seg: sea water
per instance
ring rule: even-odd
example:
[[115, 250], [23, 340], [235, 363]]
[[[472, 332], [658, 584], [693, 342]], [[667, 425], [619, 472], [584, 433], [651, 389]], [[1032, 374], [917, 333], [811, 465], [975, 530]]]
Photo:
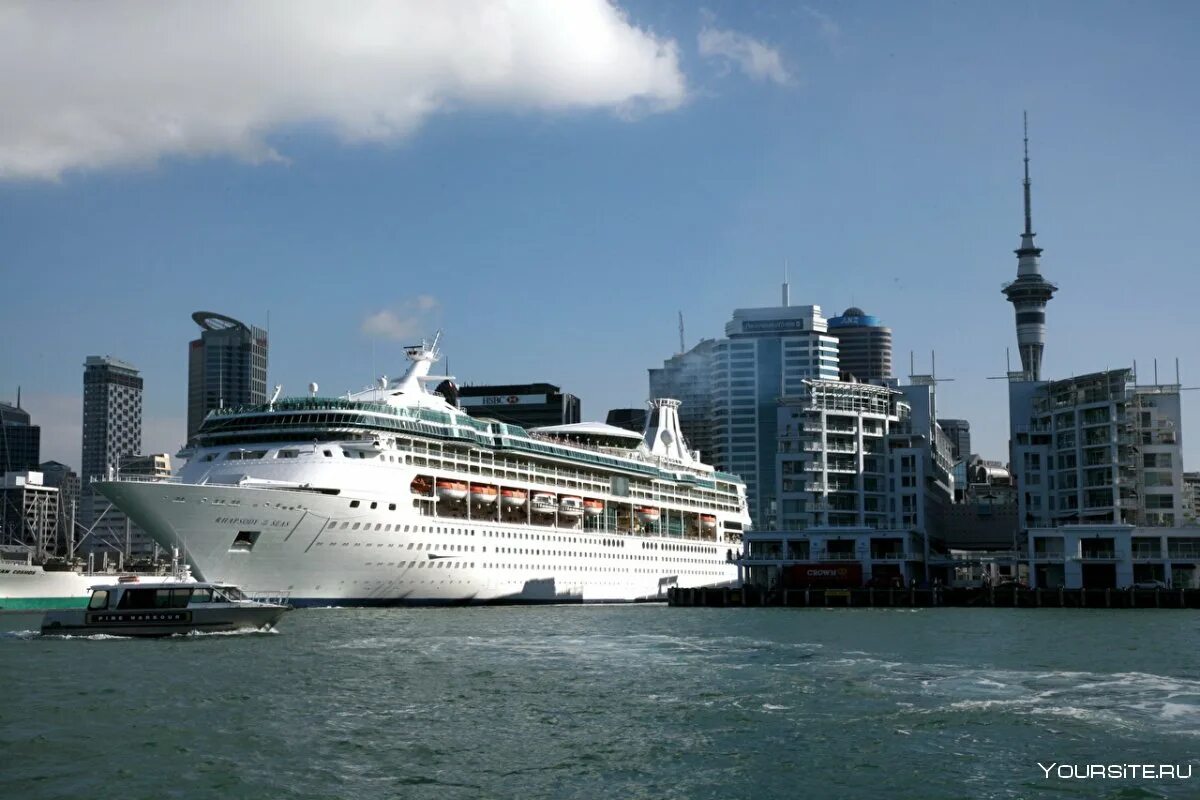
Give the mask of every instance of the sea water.
[[[963, 609], [672, 609], [657, 605], [294, 611], [274, 633], [143, 640], [7, 635], [0, 639], [0, 797], [6, 798], [571, 798], [1119, 798], [1200, 797], [1200, 615], [1187, 611]], [[1191, 770], [1191, 778], [1147, 777], [1140, 764]], [[1093, 764], [1106, 767], [1105, 777], [1087, 774]]]

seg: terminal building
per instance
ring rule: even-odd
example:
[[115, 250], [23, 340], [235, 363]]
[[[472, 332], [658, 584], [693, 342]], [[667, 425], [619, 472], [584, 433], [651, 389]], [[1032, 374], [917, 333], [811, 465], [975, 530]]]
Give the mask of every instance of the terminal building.
[[527, 429], [576, 423], [581, 421], [581, 402], [577, 396], [562, 392], [558, 386], [547, 383], [464, 386], [457, 390], [459, 406], [473, 417], [490, 418], [504, 423], [518, 425]]

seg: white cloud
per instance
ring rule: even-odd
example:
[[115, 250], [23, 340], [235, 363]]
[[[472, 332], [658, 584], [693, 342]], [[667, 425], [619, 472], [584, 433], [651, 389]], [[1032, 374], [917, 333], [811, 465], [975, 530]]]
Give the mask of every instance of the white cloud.
[[698, 46], [700, 54], [705, 57], [722, 59], [735, 64], [748, 76], [756, 80], [767, 80], [783, 85], [791, 84], [792, 77], [784, 66], [782, 58], [778, 50], [748, 35], [731, 30], [719, 29], [706, 24], [698, 36]]
[[410, 340], [428, 333], [428, 315], [439, 307], [439, 303], [433, 296], [424, 294], [403, 303], [396, 309], [384, 309], [368, 315], [361, 324], [360, 329], [362, 333], [370, 337], [394, 340]]
[[818, 30], [821, 37], [826, 43], [829, 48], [835, 55], [840, 51], [841, 37], [840, 26], [830, 15], [808, 6], [804, 6], [803, 10], [818, 23]]
[[633, 26], [621, 10], [605, 0], [367, 0], [343, 4], [314, 0], [280, 0], [187, 2], [118, 0], [86, 4], [30, 0], [0, 4], [0, 179], [58, 179], [65, 170], [151, 163], [166, 155], [231, 155], [252, 162], [283, 158], [270, 146], [269, 135], [283, 126], [314, 123], [326, 126], [347, 142], [392, 142], [412, 132], [431, 114], [465, 106], [534, 110], [611, 109], [623, 115], [669, 110], [682, 104], [687, 92], [674, 41]]

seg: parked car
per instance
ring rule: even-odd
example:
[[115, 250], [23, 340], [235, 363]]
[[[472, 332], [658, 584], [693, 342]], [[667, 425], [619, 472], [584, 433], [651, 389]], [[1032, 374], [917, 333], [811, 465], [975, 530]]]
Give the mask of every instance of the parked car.
[[1134, 588], [1139, 589], [1165, 589], [1170, 587], [1163, 581], [1154, 579], [1155, 580], [1150, 580], [1138, 581], [1134, 583]]

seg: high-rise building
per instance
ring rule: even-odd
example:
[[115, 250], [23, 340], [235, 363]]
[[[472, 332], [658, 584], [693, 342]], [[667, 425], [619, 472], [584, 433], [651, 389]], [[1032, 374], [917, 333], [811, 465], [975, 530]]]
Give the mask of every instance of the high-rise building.
[[971, 441], [969, 421], [964, 419], [939, 419], [937, 422], [950, 441], [952, 460], [956, 463], [968, 460], [971, 455]]
[[[85, 363], [82, 437], [80, 523], [90, 529], [100, 522], [103, 529], [125, 529], [124, 518], [103, 497], [91, 490], [90, 481], [106, 476], [110, 469], [119, 471], [122, 461], [140, 452], [141, 444], [143, 380], [134, 366], [109, 356], [88, 356]], [[104, 546], [112, 546], [111, 537], [106, 538], [102, 529], [83, 543], [90, 550], [97, 550]]]
[[1041, 381], [1041, 367], [1045, 337], [1045, 307], [1058, 287], [1041, 276], [1039, 259], [1042, 249], [1035, 246], [1031, 217], [1031, 186], [1029, 175], [1028, 138], [1026, 130], [1025, 142], [1024, 213], [1025, 227], [1021, 237], [1021, 246], [1015, 251], [1018, 258], [1017, 279], [1004, 285], [1003, 292], [1014, 307], [1020, 357], [1026, 380]]
[[129, 364], [109, 356], [88, 356], [85, 363], [82, 439], [81, 478], [85, 486], [94, 478], [102, 477], [110, 467], [116, 467], [122, 458], [141, 452], [143, 380], [136, 368]]
[[681, 401], [678, 413], [682, 433], [690, 449], [700, 451], [702, 460], [711, 464], [714, 449], [713, 430], [713, 352], [716, 339], [703, 339], [692, 349], [665, 360], [662, 368], [649, 368], [649, 397], [654, 398], [672, 398]]
[[198, 311], [191, 316], [202, 329], [201, 336], [189, 344], [189, 373], [187, 434], [189, 438], [196, 432], [208, 412], [220, 407], [266, 403], [267, 397], [268, 338], [266, 331], [220, 314]]
[[828, 333], [838, 339], [839, 369], [843, 376], [849, 375], [862, 382], [883, 383], [892, 377], [892, 333], [890, 328], [883, 326], [877, 317], [867, 314], [860, 308], [850, 307], [841, 316], [828, 319]]
[[619, 408], [610, 410], [606, 417], [606, 424], [638, 433], [644, 433], [648, 416], [646, 408]]
[[528, 428], [569, 424], [580, 422], [581, 404], [577, 396], [561, 392], [560, 387], [545, 382], [516, 385], [487, 385], [465, 386], [457, 390], [459, 406], [473, 417], [484, 417]]
[[40, 459], [40, 427], [32, 424], [30, 414], [20, 407], [19, 392], [16, 406], [0, 402], [0, 474], [10, 471], [21, 471], [35, 469]]
[[746, 481], [749, 510], [756, 528], [776, 528], [779, 520], [776, 493], [779, 398], [803, 393], [806, 379], [838, 380], [838, 340], [829, 335], [819, 305], [791, 306], [785, 283], [782, 306], [736, 310], [725, 328], [726, 338], [714, 342], [712, 360], [712, 464], [721, 470], [739, 475]]
[[1024, 528], [1107, 523], [1165, 527], [1182, 525], [1186, 515], [1183, 483], [1180, 390], [1178, 385], [1136, 385], [1133, 369], [1123, 368], [1049, 382], [1017, 381], [1010, 382], [1010, 412], [1012, 467], [1017, 480], [1020, 520]]

